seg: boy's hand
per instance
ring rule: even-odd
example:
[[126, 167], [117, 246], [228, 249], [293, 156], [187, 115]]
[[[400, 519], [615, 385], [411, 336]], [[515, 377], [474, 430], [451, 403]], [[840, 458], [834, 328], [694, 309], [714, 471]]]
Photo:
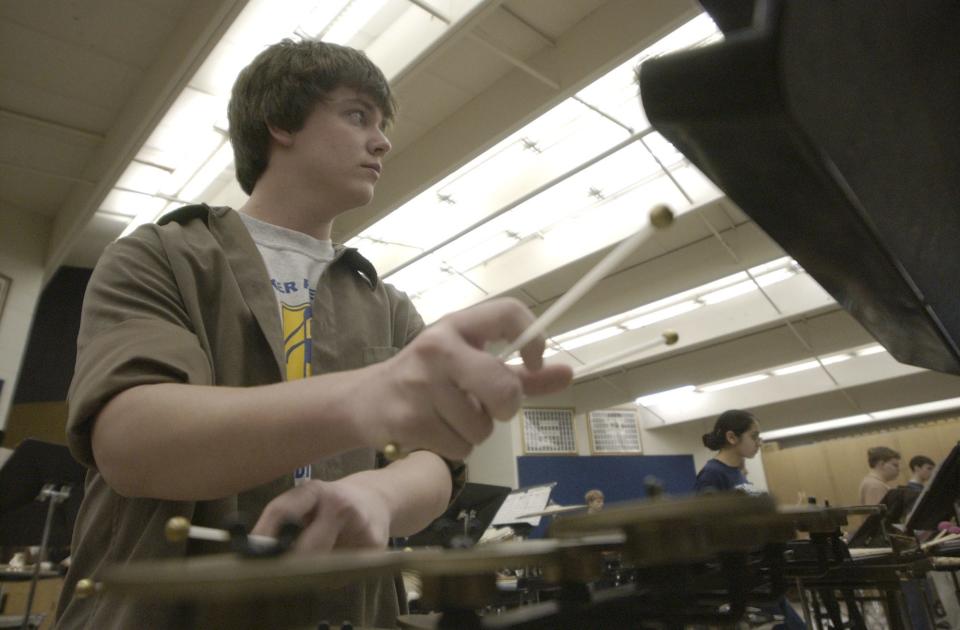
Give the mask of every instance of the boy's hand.
[[380, 447], [392, 441], [407, 449], [425, 448], [451, 459], [462, 459], [493, 431], [493, 419], [510, 420], [517, 412], [524, 396], [550, 393], [566, 387], [572, 378], [572, 370], [566, 365], [542, 366], [544, 338], [536, 338], [521, 349], [524, 366], [508, 366], [485, 350], [487, 343], [514, 340], [535, 320], [532, 313], [515, 299], [496, 299], [446, 316], [426, 329], [394, 358], [374, 367], [380, 373], [372, 380], [375, 384], [364, 396], [357, 419], [366, 443]]
[[298, 522], [303, 528], [294, 546], [295, 551], [323, 552], [338, 548], [386, 548], [390, 532], [391, 516], [386, 503], [376, 490], [364, 483], [356, 483], [349, 477], [333, 482], [311, 480], [284, 493], [272, 500], [266, 507], [251, 533], [275, 537], [284, 522]]

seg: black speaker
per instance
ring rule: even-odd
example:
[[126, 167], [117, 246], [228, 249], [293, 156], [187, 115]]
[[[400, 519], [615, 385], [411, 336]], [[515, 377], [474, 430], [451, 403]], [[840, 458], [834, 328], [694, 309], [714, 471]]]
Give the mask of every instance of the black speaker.
[[960, 299], [957, 277], [960, 272], [960, 3], [955, 0], [876, 0], [758, 0], [748, 21], [742, 1], [724, 14], [723, 2], [704, 2], [725, 28], [724, 42], [646, 61], [638, 71], [644, 108], [652, 125], [676, 146], [795, 259], [899, 361], [960, 375]]

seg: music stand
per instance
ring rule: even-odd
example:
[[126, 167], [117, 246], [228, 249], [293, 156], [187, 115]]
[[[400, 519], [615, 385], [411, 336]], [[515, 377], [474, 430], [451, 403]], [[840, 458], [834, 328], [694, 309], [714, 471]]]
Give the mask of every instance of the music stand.
[[914, 505], [906, 522], [906, 532], [937, 530], [939, 523], [956, 517], [960, 523], [960, 442], [958, 442], [936, 469], [931, 480]]
[[467, 536], [474, 545], [489, 526], [504, 500], [511, 491], [509, 487], [475, 483], [467, 483], [461, 492], [445, 512], [422, 531], [407, 538], [407, 544], [411, 546], [450, 546], [452, 540], [459, 535]]
[[[40, 545], [40, 553], [35, 564], [24, 616], [24, 628], [29, 619], [42, 564], [45, 560], [48, 547], [53, 543], [59, 545], [69, 544], [75, 519], [83, 494], [84, 469], [70, 454], [67, 447], [29, 438], [22, 441], [0, 469], [0, 546], [15, 546]], [[57, 512], [55, 508], [60, 502], [65, 504], [59, 518], [55, 518]], [[46, 509], [35, 501], [50, 501]]]

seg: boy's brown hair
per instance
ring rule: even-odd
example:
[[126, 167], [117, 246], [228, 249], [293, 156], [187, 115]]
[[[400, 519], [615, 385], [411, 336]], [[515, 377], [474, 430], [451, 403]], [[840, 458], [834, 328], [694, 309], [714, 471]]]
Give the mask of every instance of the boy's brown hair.
[[234, 84], [228, 109], [229, 133], [234, 153], [237, 180], [245, 193], [250, 194], [268, 165], [270, 142], [269, 125], [290, 132], [299, 131], [318, 102], [323, 102], [331, 91], [342, 86], [350, 87], [369, 97], [380, 110], [385, 124], [393, 120], [397, 107], [387, 80], [379, 68], [360, 50], [315, 40], [299, 40], [284, 39], [261, 52], [239, 75]]

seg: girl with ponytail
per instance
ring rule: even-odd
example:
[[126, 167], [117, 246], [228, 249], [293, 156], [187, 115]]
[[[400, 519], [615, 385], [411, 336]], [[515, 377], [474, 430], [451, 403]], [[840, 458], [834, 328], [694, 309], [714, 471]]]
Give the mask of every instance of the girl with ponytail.
[[756, 419], [750, 412], [735, 409], [723, 412], [716, 420], [713, 430], [702, 437], [703, 445], [712, 450], [718, 451], [717, 455], [706, 464], [697, 476], [695, 487], [696, 491], [716, 491], [739, 490], [751, 492], [752, 488], [743, 475], [742, 468], [746, 459], [754, 458], [761, 444], [759, 424]]

